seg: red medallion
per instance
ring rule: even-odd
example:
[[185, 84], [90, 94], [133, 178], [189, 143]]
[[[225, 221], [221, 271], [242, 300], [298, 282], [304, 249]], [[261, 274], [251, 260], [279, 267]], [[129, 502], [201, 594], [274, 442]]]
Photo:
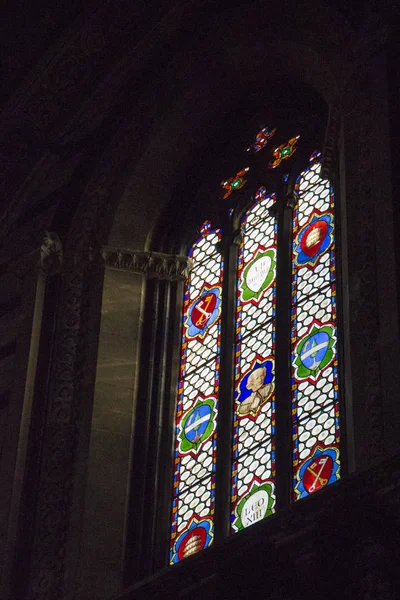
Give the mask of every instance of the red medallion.
[[199, 329], [205, 329], [209, 322], [215, 308], [217, 302], [217, 298], [216, 293], [210, 292], [194, 303], [191, 314], [191, 318], [193, 325]]
[[302, 236], [301, 241], [301, 248], [304, 253], [308, 256], [313, 257], [317, 254], [327, 234], [328, 230], [328, 223], [324, 220], [318, 220], [313, 223], [307, 227]]
[[204, 527], [195, 527], [189, 531], [182, 541], [179, 547], [178, 551], [178, 555], [179, 561], [203, 549], [205, 545], [207, 535], [206, 531]]
[[331, 476], [334, 464], [332, 459], [329, 455], [323, 454], [313, 459], [306, 468], [303, 477], [303, 484], [306, 491], [310, 494], [326, 486]]

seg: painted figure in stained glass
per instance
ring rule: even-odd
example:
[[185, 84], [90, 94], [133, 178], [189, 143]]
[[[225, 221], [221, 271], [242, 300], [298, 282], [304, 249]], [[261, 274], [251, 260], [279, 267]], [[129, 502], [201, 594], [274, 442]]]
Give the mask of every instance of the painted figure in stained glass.
[[233, 523], [233, 528], [238, 531], [247, 527], [273, 514], [275, 505], [274, 484], [269, 481], [263, 483], [255, 476], [247, 491], [239, 500], [235, 509], [235, 519]]
[[301, 338], [295, 349], [295, 358], [294, 365], [295, 377], [302, 380], [305, 379], [316, 380], [320, 372], [328, 366], [329, 366], [334, 358], [335, 332], [335, 326], [329, 323], [323, 325], [315, 320], [310, 326], [307, 333]]
[[267, 126], [260, 131], [256, 135], [254, 143], [247, 148], [247, 151], [251, 151], [258, 152], [264, 148], [267, 144], [269, 139], [275, 134], [276, 128], [270, 130]]
[[232, 192], [243, 188], [247, 181], [245, 178], [246, 173], [249, 171], [249, 167], [246, 167], [238, 172], [234, 177], [229, 178], [221, 183], [221, 186], [225, 191], [223, 198], [224, 199], [228, 198]]
[[238, 416], [243, 417], [251, 416], [256, 417], [258, 414], [262, 405], [270, 398], [274, 388], [273, 381], [273, 361], [271, 358], [261, 362], [256, 359], [250, 368], [243, 376], [239, 384], [239, 391], [237, 397], [237, 412]]
[[181, 454], [192, 453], [196, 453], [200, 447], [213, 433], [215, 429], [216, 413], [215, 407], [216, 403], [216, 399], [211, 397], [195, 401], [194, 406], [185, 413], [181, 420], [179, 437], [179, 450]]
[[206, 335], [207, 331], [217, 320], [220, 314], [221, 296], [221, 287], [219, 286], [210, 287], [205, 285], [199, 297], [193, 301], [188, 310], [188, 316], [185, 324], [187, 328], [187, 338], [190, 339], [196, 338], [201, 340]]
[[318, 443], [311, 454], [311, 457], [307, 458], [300, 466], [297, 472], [297, 484], [295, 488], [296, 494], [301, 498], [313, 493], [334, 482], [339, 478], [339, 471], [338, 450], [335, 446], [326, 448]]
[[316, 209], [312, 214], [307, 222], [300, 230], [296, 238], [294, 246], [294, 258], [296, 266], [309, 266], [313, 267], [317, 262], [319, 258], [330, 246], [333, 242], [333, 217], [331, 213], [322, 214]]
[[242, 301], [245, 302], [250, 301], [257, 302], [262, 293], [273, 285], [275, 278], [276, 254], [275, 248], [266, 248], [259, 246], [251, 259], [248, 263], [243, 272], [242, 278], [239, 284]]
[[296, 152], [296, 148], [295, 146], [300, 136], [292, 137], [286, 144], [283, 144], [274, 149], [273, 153], [273, 158], [269, 164], [269, 168], [275, 168], [279, 166], [283, 160], [286, 160], [292, 156]]
[[212, 543], [213, 535], [213, 531], [212, 520], [207, 518], [202, 519], [194, 515], [189, 522], [187, 527], [178, 537], [174, 546], [172, 554], [171, 562], [175, 563], [206, 548]]

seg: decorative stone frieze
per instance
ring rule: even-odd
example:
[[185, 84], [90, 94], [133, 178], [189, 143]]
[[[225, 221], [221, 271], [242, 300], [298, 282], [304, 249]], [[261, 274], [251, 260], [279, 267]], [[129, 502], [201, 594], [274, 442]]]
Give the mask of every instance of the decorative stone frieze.
[[151, 278], [171, 280], [184, 280], [188, 277], [191, 267], [191, 260], [185, 256], [175, 255], [170, 255], [154, 252], [138, 252], [126, 250], [103, 248], [101, 252], [104, 261], [106, 265], [112, 268], [131, 271], [135, 273], [139, 273]]

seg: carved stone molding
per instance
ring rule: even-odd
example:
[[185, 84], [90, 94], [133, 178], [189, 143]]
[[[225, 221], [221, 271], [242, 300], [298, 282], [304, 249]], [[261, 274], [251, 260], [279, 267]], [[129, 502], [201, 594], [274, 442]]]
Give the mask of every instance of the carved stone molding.
[[49, 600], [56, 597], [62, 597], [62, 583], [66, 537], [66, 522], [68, 524], [73, 466], [73, 458], [78, 438], [76, 394], [76, 366], [79, 361], [79, 335], [82, 325], [82, 299], [84, 274], [81, 269], [63, 275], [55, 350], [55, 357], [51, 380], [42, 466], [42, 474], [38, 500], [37, 529], [34, 542], [31, 578], [31, 589], [28, 597], [32, 600]]
[[154, 252], [137, 252], [126, 250], [103, 248], [101, 252], [104, 261], [106, 265], [112, 268], [131, 271], [135, 273], [139, 273], [151, 278], [171, 280], [184, 280], [188, 277], [191, 267], [191, 260], [185, 256], [170, 255]]
[[335, 158], [337, 150], [340, 127], [340, 116], [339, 109], [334, 106], [330, 107], [328, 122], [325, 139], [323, 152], [322, 156], [321, 175], [322, 178], [332, 180], [333, 173], [335, 166]]

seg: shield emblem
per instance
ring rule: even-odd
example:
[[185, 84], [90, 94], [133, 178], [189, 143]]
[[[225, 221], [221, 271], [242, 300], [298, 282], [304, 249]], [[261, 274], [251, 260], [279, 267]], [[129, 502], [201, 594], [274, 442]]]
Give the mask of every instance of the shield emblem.
[[192, 411], [184, 426], [184, 435], [192, 444], [197, 445], [202, 439], [202, 437], [206, 431], [212, 417], [212, 410], [210, 406], [206, 404], [203, 404]]
[[306, 491], [310, 494], [319, 490], [327, 485], [332, 474], [334, 464], [330, 455], [322, 454], [317, 457], [309, 463], [304, 472], [303, 479], [303, 484]]
[[202, 527], [198, 526], [190, 530], [182, 540], [178, 550], [178, 559], [181, 560], [201, 550], [205, 547], [206, 542], [207, 534], [206, 530]]
[[179, 453], [184, 454], [190, 453], [194, 456], [197, 454], [203, 443], [207, 441], [214, 433], [216, 425], [216, 397], [209, 397], [207, 398], [199, 398], [194, 402], [193, 407], [186, 411], [181, 420], [179, 426]]
[[300, 354], [300, 358], [303, 365], [308, 369], [313, 372], [317, 371], [329, 348], [330, 336], [324, 331], [319, 331], [309, 336], [305, 343], [303, 345]]
[[200, 330], [204, 330], [207, 326], [212, 316], [217, 303], [217, 297], [214, 292], [210, 292], [198, 300], [193, 306], [191, 313], [191, 318], [194, 326]]
[[313, 257], [317, 255], [321, 247], [328, 232], [328, 223], [324, 220], [318, 220], [309, 225], [302, 235], [300, 246], [301, 244], [301, 249], [306, 256]]

